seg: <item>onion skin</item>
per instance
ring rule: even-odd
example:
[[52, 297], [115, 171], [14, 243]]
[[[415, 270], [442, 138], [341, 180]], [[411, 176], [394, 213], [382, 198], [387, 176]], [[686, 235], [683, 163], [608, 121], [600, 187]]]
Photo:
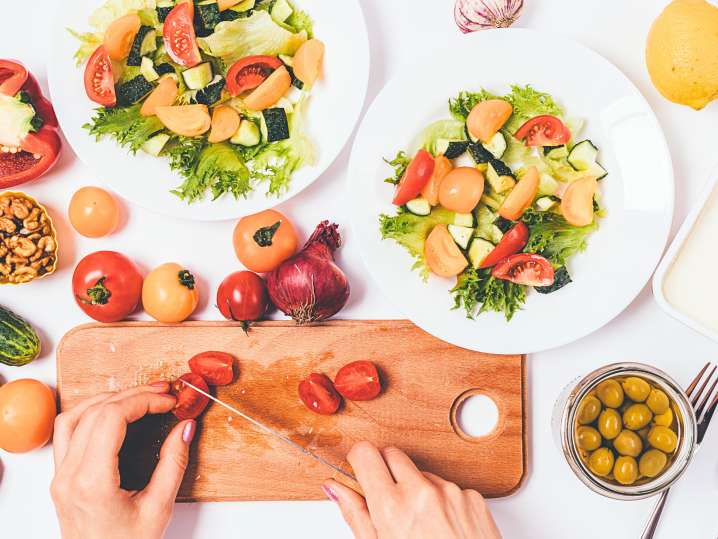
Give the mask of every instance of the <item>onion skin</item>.
[[512, 25], [520, 16], [523, 9], [524, 0], [455, 0], [454, 17], [457, 25], [463, 33], [467, 33], [479, 30], [497, 28], [506, 28]]
[[333, 252], [341, 245], [341, 238], [338, 232], [338, 225], [325, 220], [318, 225], [302, 250], [285, 261], [267, 276], [267, 287], [271, 301], [280, 310], [301, 325], [321, 321], [331, 317], [343, 308], [350, 296], [350, 286], [345, 274], [334, 262]]

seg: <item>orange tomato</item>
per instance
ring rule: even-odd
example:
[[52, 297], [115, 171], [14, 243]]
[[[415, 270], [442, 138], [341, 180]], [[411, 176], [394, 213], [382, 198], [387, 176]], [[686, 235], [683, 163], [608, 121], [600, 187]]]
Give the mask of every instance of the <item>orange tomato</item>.
[[518, 220], [531, 205], [537, 193], [539, 185], [539, 173], [535, 166], [531, 166], [507, 196], [499, 209], [499, 215], [504, 218], [513, 221]]
[[446, 209], [460, 213], [469, 213], [476, 207], [483, 193], [484, 187], [484, 176], [478, 169], [471, 167], [457, 167], [447, 174], [441, 182], [439, 189], [439, 203]]
[[504, 100], [500, 99], [490, 99], [476, 104], [472, 109], [467, 119], [467, 128], [470, 134], [484, 143], [488, 143], [491, 139], [501, 128], [510, 117], [513, 112], [513, 108], [511, 104]]
[[282, 214], [275, 210], [267, 210], [242, 218], [236, 225], [233, 236], [233, 241], [235, 252], [239, 260], [247, 269], [259, 273], [264, 273], [272, 271], [296, 252], [298, 241], [297, 235], [291, 222]]
[[102, 188], [87, 186], [76, 191], [71, 200], [68, 211], [70, 221], [74, 229], [81, 235], [92, 238], [96, 238], [108, 235], [116, 229], [120, 216], [119, 204], [112, 194]]
[[565, 191], [562, 200], [560, 208], [562, 214], [568, 223], [578, 227], [590, 225], [594, 219], [593, 201], [595, 193], [597, 189], [597, 180], [593, 177], [586, 177], [572, 182]]
[[425, 241], [424, 254], [426, 262], [430, 270], [437, 275], [444, 277], [451, 277], [459, 274], [467, 267], [468, 263], [462, 252], [456, 244], [450, 234], [446, 225], [442, 224], [438, 224], [433, 229]]
[[142, 290], [142, 301], [145, 311], [159, 322], [168, 323], [176, 323], [181, 322], [188, 318], [197, 307], [199, 296], [194, 276], [187, 270], [177, 263], [165, 263], [152, 270], [144, 280]]
[[109, 56], [112, 60], [120, 61], [125, 59], [129, 54], [133, 41], [141, 26], [141, 18], [135, 13], [130, 13], [113, 21], [108, 27], [105, 32], [104, 39], [104, 44]]
[[30, 379], [20, 379], [8, 383], [0, 388], [0, 448], [12, 453], [24, 453], [40, 448], [48, 442], [52, 434], [56, 412], [55, 398], [52, 390], [44, 384], [36, 380]]
[[434, 159], [434, 167], [433, 172], [428, 182], [421, 191], [421, 196], [427, 200], [431, 206], [436, 206], [439, 202], [439, 189], [442, 181], [447, 174], [453, 169], [453, 165], [450, 160], [446, 158], [443, 154], [439, 154]]

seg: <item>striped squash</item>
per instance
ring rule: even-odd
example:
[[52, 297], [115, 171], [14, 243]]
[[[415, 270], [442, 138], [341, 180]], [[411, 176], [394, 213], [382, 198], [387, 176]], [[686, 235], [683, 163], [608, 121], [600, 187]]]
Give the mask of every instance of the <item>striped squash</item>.
[[38, 357], [40, 350], [40, 343], [39, 336], [29, 323], [8, 309], [0, 306], [0, 363], [12, 366], [21, 366], [31, 362]]

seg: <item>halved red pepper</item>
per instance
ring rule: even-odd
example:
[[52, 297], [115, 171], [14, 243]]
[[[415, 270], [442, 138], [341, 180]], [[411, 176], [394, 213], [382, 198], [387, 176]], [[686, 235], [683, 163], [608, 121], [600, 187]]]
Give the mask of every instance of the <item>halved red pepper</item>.
[[[36, 116], [42, 120], [42, 125], [37, 129], [27, 132], [19, 141], [17, 146], [3, 146], [0, 152], [0, 189], [12, 187], [40, 177], [56, 163], [61, 147], [61, 140], [57, 131], [58, 125], [57, 119], [51, 104], [43, 95], [37, 81], [21, 63], [10, 60], [0, 60], [0, 94], [13, 98], [20, 96], [23, 102], [32, 106]], [[0, 139], [8, 140], [13, 138], [12, 133], [6, 134], [0, 133]]]

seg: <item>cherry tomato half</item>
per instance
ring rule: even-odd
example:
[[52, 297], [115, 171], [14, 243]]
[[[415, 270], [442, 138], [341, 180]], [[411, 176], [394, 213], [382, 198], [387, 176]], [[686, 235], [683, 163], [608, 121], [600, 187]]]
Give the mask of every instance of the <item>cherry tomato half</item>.
[[542, 256], [536, 254], [523, 253], [510, 256], [495, 266], [491, 275], [497, 279], [509, 281], [518, 284], [537, 287], [549, 286], [553, 284], [554, 280], [554, 269], [550, 262]]
[[571, 135], [568, 129], [559, 118], [551, 115], [540, 115], [529, 120], [522, 125], [516, 132], [514, 136], [519, 140], [525, 140], [526, 146], [555, 146], [565, 144], [570, 140]]
[[181, 376], [170, 385], [170, 393], [176, 397], [177, 401], [175, 407], [172, 411], [175, 416], [180, 420], [193, 419], [199, 416], [204, 410], [209, 402], [208, 398], [182, 382], [181, 380], [185, 380], [200, 389], [208, 393], [210, 389], [203, 377], [194, 373], [186, 373]]
[[381, 391], [381, 384], [378, 371], [374, 364], [365, 360], [361, 360], [347, 364], [340, 369], [335, 377], [334, 386], [339, 393], [344, 397], [350, 400], [357, 401], [366, 401], [371, 400], [377, 397]]
[[233, 368], [234, 360], [233, 356], [225, 352], [213, 351], [207, 351], [195, 355], [189, 361], [190, 370], [194, 373], [201, 376], [208, 384], [216, 386], [225, 386], [232, 382], [234, 375]]
[[421, 149], [417, 153], [408, 166], [396, 189], [392, 203], [398, 206], [402, 205], [417, 197], [428, 182], [432, 176], [435, 164], [433, 156], [425, 150]]
[[269, 302], [267, 288], [263, 279], [255, 273], [248, 271], [239, 271], [231, 274], [224, 279], [217, 290], [217, 307], [226, 319], [245, 322], [259, 320], [265, 315]]
[[167, 16], [163, 25], [163, 41], [168, 54], [174, 62], [186, 67], [192, 67], [200, 63], [202, 60], [197, 43], [193, 23], [194, 9], [194, 5], [192, 1], [177, 3]]
[[230, 95], [235, 97], [246, 91], [251, 90], [257, 87], [263, 82], [277, 69], [283, 65], [282, 61], [273, 56], [257, 55], [245, 57], [235, 62], [228, 71], [226, 79], [227, 83], [227, 89]]
[[74, 271], [72, 282], [73, 294], [77, 303], [86, 314], [97, 321], [107, 323], [116, 322], [124, 319], [135, 310], [140, 300], [142, 288], [142, 277], [136, 265], [124, 255], [111, 251], [99, 251], [88, 255], [79, 262]]
[[105, 47], [101, 44], [95, 51], [90, 58], [86, 66], [84, 74], [84, 84], [86, 93], [89, 99], [96, 103], [110, 108], [116, 104], [116, 98], [112, 65], [109, 56], [106, 51]]
[[244, 217], [237, 223], [233, 235], [233, 243], [236, 254], [239, 260], [247, 269], [259, 273], [271, 272], [296, 252], [298, 241], [297, 234], [291, 222], [282, 214], [275, 210], [266, 210], [259, 213]]
[[488, 268], [495, 265], [509, 256], [520, 252], [525, 246], [528, 241], [529, 235], [529, 231], [527, 226], [523, 222], [519, 222], [507, 231], [495, 248], [489, 253], [480, 265], [480, 269]]
[[298, 389], [300, 398], [306, 406], [308, 408], [315, 413], [323, 415], [332, 415], [337, 411], [341, 403], [341, 398], [334, 387], [331, 380], [325, 374], [311, 373], [308, 378], [300, 382]]

